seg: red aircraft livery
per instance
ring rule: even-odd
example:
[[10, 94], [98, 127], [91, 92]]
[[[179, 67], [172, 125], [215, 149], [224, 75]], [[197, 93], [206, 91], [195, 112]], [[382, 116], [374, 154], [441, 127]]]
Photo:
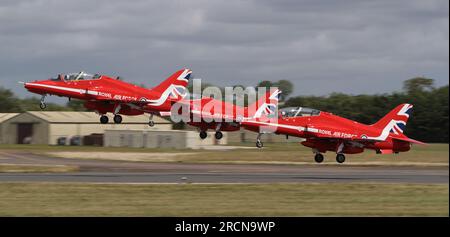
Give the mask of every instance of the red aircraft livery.
[[187, 107], [188, 115], [187, 113], [188, 118], [184, 118], [186, 123], [194, 127], [198, 127], [200, 131], [199, 135], [201, 139], [205, 139], [207, 136], [207, 130], [211, 129], [215, 130], [215, 139], [220, 140], [223, 136], [222, 131], [240, 131], [240, 126], [242, 121], [258, 119], [260, 121], [271, 122], [269, 115], [274, 113], [278, 104], [278, 98], [281, 91], [275, 89], [271, 91], [269, 90], [254, 103], [246, 107], [240, 106], [224, 101], [208, 97], [199, 99], [189, 100], [186, 99], [179, 101], [179, 105]]
[[259, 133], [257, 141], [257, 147], [261, 148], [263, 145], [260, 138], [263, 133], [273, 132], [277, 134], [283, 134], [287, 136], [294, 136], [307, 139], [300, 144], [312, 148], [315, 155], [315, 161], [321, 163], [324, 159], [323, 153], [330, 151], [337, 152], [336, 161], [342, 164], [345, 160], [345, 154], [353, 154], [360, 153], [367, 149], [375, 150], [377, 154], [386, 154], [404, 152], [410, 150], [411, 144], [424, 144], [424, 143], [411, 139], [404, 135], [403, 131], [411, 114], [413, 105], [409, 104], [401, 104], [394, 109], [376, 123], [371, 125], [367, 125], [363, 124], [325, 112], [313, 109], [301, 107], [293, 107], [280, 109], [279, 116], [277, 123], [269, 123], [257, 121], [244, 121], [240, 124], [245, 128]]
[[183, 69], [178, 71], [154, 88], [150, 89], [143, 88], [120, 80], [121, 79], [97, 74], [93, 75], [83, 72], [64, 75], [60, 74], [55, 78], [44, 80], [24, 83], [24, 87], [31, 92], [42, 95], [40, 105], [41, 109], [46, 109], [45, 99], [46, 95], [54, 95], [71, 98], [74, 98], [86, 101], [84, 105], [87, 109], [93, 110], [101, 115], [100, 122], [105, 124], [110, 119], [105, 115], [109, 112], [114, 114], [114, 123], [122, 123], [122, 115], [140, 115], [146, 113], [151, 114], [149, 124], [150, 126], [154, 126], [152, 119], [154, 114], [159, 115], [170, 111], [173, 102], [183, 99], [187, 94], [186, 87], [192, 71], [188, 69]]

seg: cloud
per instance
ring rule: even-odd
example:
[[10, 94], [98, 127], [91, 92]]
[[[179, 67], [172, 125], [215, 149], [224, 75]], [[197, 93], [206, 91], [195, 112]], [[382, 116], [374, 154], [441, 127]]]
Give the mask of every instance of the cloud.
[[89, 72], [123, 76], [130, 81], [153, 86], [181, 67], [191, 67], [196, 75], [210, 83], [223, 86], [236, 84], [255, 85], [259, 80], [291, 79], [295, 86], [295, 94], [324, 95], [333, 92], [358, 93], [380, 93], [400, 90], [402, 81], [415, 76], [427, 76], [435, 79], [438, 85], [448, 84], [449, 70], [449, 2], [445, 0], [426, 1], [416, 0], [392, 1], [299, 1], [295, 0], [213, 1], [145, 1], [141, 0], [129, 2], [116, 0], [88, 1], [25, 0], [21, 1], [1, 1], [0, 9], [0, 85], [10, 88], [22, 96], [30, 95], [15, 82], [47, 78], [58, 73], [84, 70]]

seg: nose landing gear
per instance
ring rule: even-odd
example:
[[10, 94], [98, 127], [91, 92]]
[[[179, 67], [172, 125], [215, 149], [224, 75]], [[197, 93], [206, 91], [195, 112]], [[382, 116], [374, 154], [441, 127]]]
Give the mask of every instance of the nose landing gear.
[[259, 133], [257, 137], [256, 147], [261, 149], [261, 147], [262, 149], [264, 145], [262, 141], [261, 140], [262, 133]]
[[40, 106], [39, 104], [41, 110], [42, 110], [46, 109], [47, 105], [46, 106], [45, 99], [46, 95], [42, 95], [40, 102]]
[[151, 114], [149, 120], [148, 125], [151, 127], [153, 127], [155, 124], [153, 120], [153, 114]]

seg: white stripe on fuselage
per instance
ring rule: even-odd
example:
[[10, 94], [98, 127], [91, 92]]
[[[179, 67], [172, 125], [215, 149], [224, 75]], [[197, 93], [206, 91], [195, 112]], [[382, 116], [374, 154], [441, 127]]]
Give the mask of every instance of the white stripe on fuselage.
[[[34, 86], [47, 88], [56, 89], [67, 91], [74, 92], [82, 94], [88, 92], [89, 94], [89, 91], [88, 90], [80, 89], [71, 88], [58, 86], [48, 85], [43, 84], [29, 83], [25, 83], [25, 85], [30, 85]], [[92, 91], [90, 92], [99, 94], [98, 93], [97, 91]]]

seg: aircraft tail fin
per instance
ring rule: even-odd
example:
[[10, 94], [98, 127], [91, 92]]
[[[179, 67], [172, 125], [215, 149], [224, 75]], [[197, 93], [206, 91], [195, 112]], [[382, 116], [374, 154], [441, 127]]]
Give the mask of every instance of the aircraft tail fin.
[[[171, 90], [171, 94], [173, 89], [176, 89], [181, 94], [185, 94], [186, 90], [192, 71], [189, 69], [181, 69], [173, 74], [160, 84], [152, 89], [154, 91], [158, 92], [162, 94], [166, 92], [167, 90]], [[177, 95], [172, 95], [175, 96]]]
[[397, 135], [402, 134], [406, 126], [408, 120], [412, 112], [413, 105], [409, 104], [401, 104], [391, 111], [381, 119], [379, 121], [371, 125], [374, 127], [382, 130], [389, 129], [389, 133], [393, 133]]
[[255, 112], [253, 115], [248, 117], [259, 118], [260, 118], [264, 115], [265, 116], [271, 116], [275, 115], [276, 116], [275, 112], [276, 113], [278, 106], [278, 102], [281, 94], [281, 90], [277, 89], [273, 89], [268, 91], [265, 95], [265, 96], [259, 98], [256, 102], [249, 106], [247, 107], [254, 110]]

